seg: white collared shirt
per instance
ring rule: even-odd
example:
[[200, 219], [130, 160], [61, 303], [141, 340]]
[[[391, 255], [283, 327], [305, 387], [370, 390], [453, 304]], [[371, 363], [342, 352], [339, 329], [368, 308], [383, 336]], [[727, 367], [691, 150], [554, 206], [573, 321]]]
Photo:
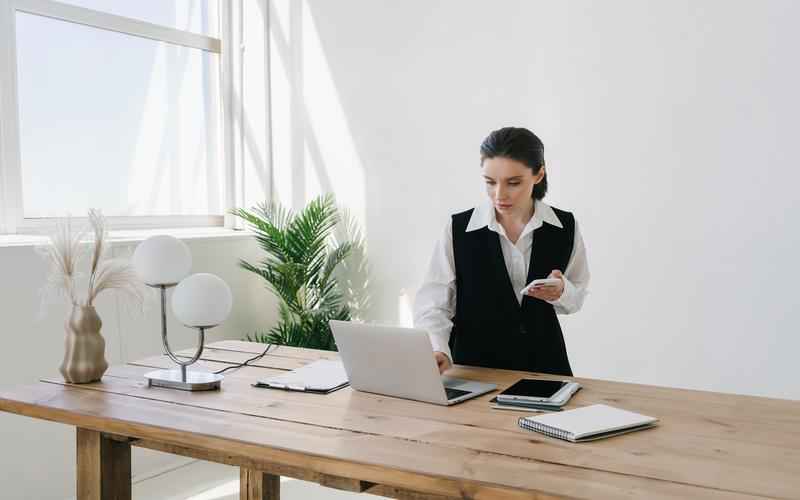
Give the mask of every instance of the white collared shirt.
[[[436, 244], [426, 277], [415, 298], [414, 309], [414, 326], [428, 331], [434, 350], [444, 352], [452, 361], [452, 356], [448, 345], [456, 304], [456, 282], [451, 219], [449, 219], [439, 240]], [[467, 232], [477, 230], [485, 227], [498, 234], [506, 269], [520, 305], [523, 298], [519, 292], [526, 284], [533, 243], [534, 231], [546, 223], [562, 229], [563, 225], [551, 207], [536, 199], [534, 213], [515, 243], [509, 240], [502, 225], [497, 222], [494, 206], [489, 202], [476, 207], [466, 228]], [[564, 289], [560, 298], [550, 302], [558, 314], [568, 314], [576, 312], [581, 308], [586, 295], [590, 276], [584, 243], [576, 221], [573, 249], [567, 267], [563, 272]]]

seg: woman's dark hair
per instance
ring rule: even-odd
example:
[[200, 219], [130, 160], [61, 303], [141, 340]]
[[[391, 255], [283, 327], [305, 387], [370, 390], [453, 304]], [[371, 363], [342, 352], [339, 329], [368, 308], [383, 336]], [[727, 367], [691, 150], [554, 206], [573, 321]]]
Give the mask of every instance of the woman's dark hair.
[[[542, 142], [534, 133], [527, 129], [514, 127], [507, 127], [492, 131], [480, 145], [481, 164], [487, 159], [498, 157], [506, 158], [520, 162], [532, 169], [534, 175], [538, 175], [544, 165], [543, 151], [544, 147]], [[547, 180], [546, 172], [541, 181], [533, 187], [532, 197], [538, 200], [544, 199], [547, 189]]]

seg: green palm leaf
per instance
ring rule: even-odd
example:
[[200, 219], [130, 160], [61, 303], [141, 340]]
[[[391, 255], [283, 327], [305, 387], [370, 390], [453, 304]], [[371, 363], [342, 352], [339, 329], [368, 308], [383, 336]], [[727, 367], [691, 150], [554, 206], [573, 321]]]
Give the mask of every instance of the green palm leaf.
[[[326, 195], [313, 199], [301, 212], [295, 213], [277, 204], [262, 203], [250, 210], [238, 209], [230, 212], [245, 221], [265, 255], [257, 264], [239, 260], [241, 268], [258, 276], [265, 281], [267, 288], [279, 297], [279, 320], [277, 325], [268, 332], [259, 332], [246, 336], [248, 340], [320, 349], [337, 350], [328, 325], [330, 319], [348, 320], [351, 316], [349, 298], [354, 296], [351, 281], [345, 288], [340, 285], [337, 270], [341, 270], [354, 248], [358, 249], [363, 260], [363, 241], [355, 219], [347, 214], [344, 220], [339, 215], [333, 196]], [[355, 234], [358, 241], [348, 241], [342, 234]], [[360, 296], [367, 295], [365, 289], [360, 291]]]

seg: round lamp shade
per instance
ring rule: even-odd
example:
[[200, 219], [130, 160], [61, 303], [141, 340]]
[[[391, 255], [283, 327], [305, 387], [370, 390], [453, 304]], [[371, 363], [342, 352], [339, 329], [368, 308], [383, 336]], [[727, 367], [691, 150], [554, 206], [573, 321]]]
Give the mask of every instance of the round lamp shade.
[[211, 327], [221, 324], [229, 316], [232, 305], [232, 296], [229, 286], [220, 278], [212, 274], [204, 273], [196, 273], [182, 280], [176, 287], [172, 296], [172, 309], [175, 316], [182, 324], [192, 327]]
[[170, 285], [180, 282], [190, 272], [192, 261], [191, 254], [186, 244], [177, 238], [167, 235], [157, 235], [146, 239], [137, 246], [133, 254], [132, 263], [137, 274], [142, 281], [149, 285]]

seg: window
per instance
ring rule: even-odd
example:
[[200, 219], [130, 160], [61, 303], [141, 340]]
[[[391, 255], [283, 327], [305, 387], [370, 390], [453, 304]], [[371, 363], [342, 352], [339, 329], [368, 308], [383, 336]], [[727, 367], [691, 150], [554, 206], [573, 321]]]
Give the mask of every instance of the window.
[[88, 8], [172, 28], [218, 38], [219, 34], [218, 10], [220, 2], [227, 2], [231, 0], [60, 0], [64, 3]]
[[21, 232], [47, 224], [49, 218], [67, 215], [83, 216], [90, 207], [101, 208], [115, 227], [156, 226], [222, 225], [232, 167], [225, 161], [223, 133], [221, 37], [220, 16], [228, 1], [204, 0], [63, 0], [0, 0], [0, 147], [0, 178], [3, 232]]

